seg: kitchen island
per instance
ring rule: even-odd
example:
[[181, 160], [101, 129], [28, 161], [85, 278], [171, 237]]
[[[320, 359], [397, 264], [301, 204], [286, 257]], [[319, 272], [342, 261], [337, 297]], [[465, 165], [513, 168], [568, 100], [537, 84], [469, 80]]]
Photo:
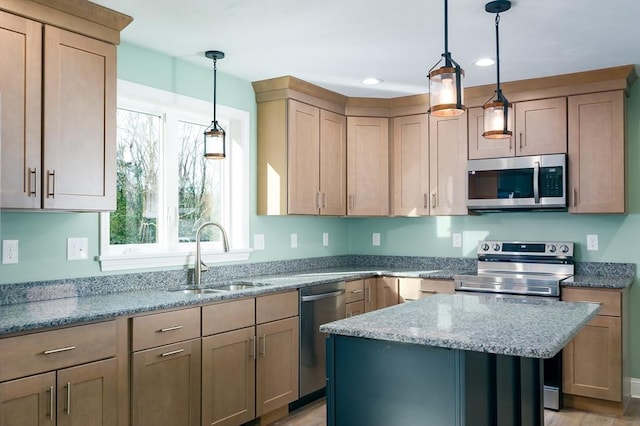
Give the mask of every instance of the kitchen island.
[[400, 426], [427, 425], [543, 425], [543, 382], [542, 359], [552, 357], [564, 347], [587, 322], [597, 314], [600, 305], [591, 303], [572, 303], [534, 299], [501, 299], [480, 295], [455, 294], [435, 296], [334, 322], [321, 326], [320, 330], [330, 335], [327, 342], [327, 416], [329, 425], [395, 425]]

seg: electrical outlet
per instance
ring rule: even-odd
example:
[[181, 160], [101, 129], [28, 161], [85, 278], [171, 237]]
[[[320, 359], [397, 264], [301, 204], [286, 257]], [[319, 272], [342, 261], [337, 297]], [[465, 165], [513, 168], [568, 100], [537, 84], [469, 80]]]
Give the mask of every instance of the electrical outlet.
[[2, 240], [2, 264], [17, 264], [18, 262], [19, 249], [19, 245], [18, 240]]
[[592, 251], [597, 251], [598, 249], [598, 235], [596, 234], [589, 234], [586, 236], [587, 246], [587, 250]]
[[297, 235], [296, 233], [292, 233], [290, 236], [291, 244], [291, 248], [297, 248], [298, 244], [298, 240]]
[[452, 236], [452, 243], [454, 248], [458, 248], [462, 247], [462, 234], [460, 233], [453, 233]]
[[88, 238], [67, 238], [67, 260], [86, 260], [88, 257]]
[[325, 232], [322, 234], [323, 242], [323, 246], [329, 246], [329, 233]]
[[381, 240], [380, 233], [373, 233], [372, 236], [372, 245], [375, 246], [380, 246]]
[[255, 234], [254, 237], [254, 250], [264, 250], [265, 248], [265, 238], [264, 234]]

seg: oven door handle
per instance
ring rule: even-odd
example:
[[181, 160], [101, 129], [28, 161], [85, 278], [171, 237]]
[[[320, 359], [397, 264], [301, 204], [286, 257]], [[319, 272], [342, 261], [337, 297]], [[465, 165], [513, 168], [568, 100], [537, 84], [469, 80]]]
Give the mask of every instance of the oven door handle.
[[540, 162], [539, 161], [535, 161], [534, 164], [533, 186], [534, 197], [534, 201], [535, 205], [540, 203], [539, 184], [540, 164]]

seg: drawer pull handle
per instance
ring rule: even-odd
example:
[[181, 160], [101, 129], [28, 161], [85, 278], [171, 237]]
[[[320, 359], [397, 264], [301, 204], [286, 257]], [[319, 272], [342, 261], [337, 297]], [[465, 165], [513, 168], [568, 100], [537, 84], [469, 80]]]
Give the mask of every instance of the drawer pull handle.
[[365, 290], [359, 289], [357, 290], [353, 290], [350, 292], [354, 294], [361, 293]]
[[177, 325], [179, 326], [174, 326], [160, 329], [159, 332], [167, 332], [181, 329], [184, 327], [181, 325]]
[[47, 195], [46, 193], [47, 198], [55, 198], [55, 170], [51, 171], [47, 171]]
[[50, 386], [49, 392], [50, 394], [50, 411], [49, 416], [50, 420], [53, 420], [54, 416], [54, 386]]
[[71, 402], [70, 404], [71, 398], [71, 384], [69, 381], [67, 384], [67, 408], [66, 410], [67, 416], [70, 416], [70, 410]]
[[29, 172], [28, 185], [29, 190], [28, 191], [28, 196], [31, 197], [31, 196], [36, 197], [37, 193], [37, 170], [38, 169], [34, 168], [33, 169], [29, 168], [28, 171]]
[[259, 354], [263, 356], [267, 355], [266, 354], [266, 335], [263, 334], [263, 336], [258, 338], [260, 339], [258, 340], [262, 340], [262, 343]]
[[69, 351], [76, 349], [76, 346], [67, 346], [69, 347], [57, 348], [59, 349], [45, 350], [43, 353], [46, 355], [52, 354]]
[[177, 350], [176, 350], [164, 353], [161, 354], [161, 357], [165, 357], [178, 354], [184, 352], [184, 349], [179, 349]]
[[437, 294], [437, 291], [429, 290], [422, 290], [421, 288], [420, 292], [423, 293], [433, 294]]

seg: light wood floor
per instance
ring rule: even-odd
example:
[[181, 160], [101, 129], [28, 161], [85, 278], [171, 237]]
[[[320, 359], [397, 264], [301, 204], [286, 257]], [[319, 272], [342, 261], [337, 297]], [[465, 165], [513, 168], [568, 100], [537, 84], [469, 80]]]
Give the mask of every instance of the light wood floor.
[[[633, 399], [624, 417], [618, 417], [593, 414], [566, 408], [558, 412], [545, 410], [545, 426], [640, 426], [640, 399]], [[288, 417], [273, 424], [272, 426], [326, 426], [326, 408], [324, 399], [320, 399], [305, 406], [291, 413]]]

